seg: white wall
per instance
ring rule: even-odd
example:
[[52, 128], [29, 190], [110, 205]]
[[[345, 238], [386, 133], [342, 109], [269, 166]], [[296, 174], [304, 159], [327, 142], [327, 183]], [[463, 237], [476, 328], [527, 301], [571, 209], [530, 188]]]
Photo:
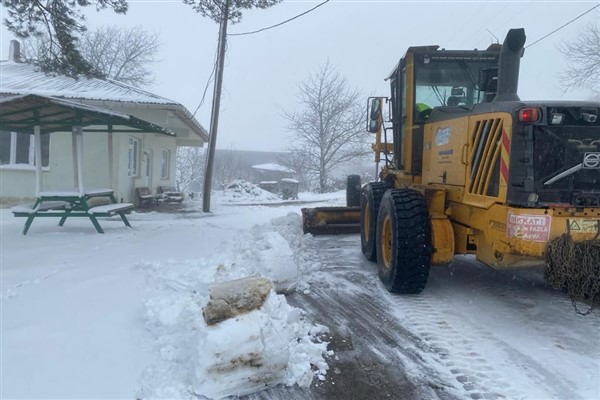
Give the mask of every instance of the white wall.
[[[43, 169], [42, 176], [42, 190], [46, 190], [54, 188], [65, 188], [73, 185], [65, 185], [65, 183], [74, 181], [72, 156], [70, 152], [71, 146], [71, 133], [52, 133], [50, 137], [49, 162], [49, 166]], [[35, 167], [22, 164], [15, 165], [4, 165], [0, 166], [0, 205], [5, 206], [9, 206], [26, 202], [31, 202], [35, 199], [36, 178]]]
[[14, 169], [7, 166], [2, 166], [0, 169], [0, 205], [7, 206], [26, 202], [34, 197], [35, 190], [35, 172], [34, 168], [24, 169]]
[[[104, 132], [83, 132], [83, 183], [85, 188], [114, 188], [116, 201], [135, 202], [134, 187], [146, 186], [145, 177], [145, 161], [141, 158], [137, 177], [128, 177], [128, 151], [129, 137], [133, 136], [140, 139], [141, 145], [140, 158], [146, 149], [153, 150], [152, 170], [153, 178], [152, 191], [156, 192], [157, 186], [175, 186], [175, 138], [151, 133], [113, 133], [113, 159], [114, 187], [109, 178], [108, 151], [108, 134]], [[51, 190], [72, 188], [76, 187], [74, 173], [72, 142], [72, 134], [68, 132], [56, 132], [51, 134], [49, 166], [43, 173], [42, 190]], [[35, 200], [35, 167], [19, 165], [15, 167], [5, 166], [0, 167], [0, 205], [8, 206]], [[170, 151], [170, 173], [168, 179], [161, 179], [161, 152], [163, 148]]]

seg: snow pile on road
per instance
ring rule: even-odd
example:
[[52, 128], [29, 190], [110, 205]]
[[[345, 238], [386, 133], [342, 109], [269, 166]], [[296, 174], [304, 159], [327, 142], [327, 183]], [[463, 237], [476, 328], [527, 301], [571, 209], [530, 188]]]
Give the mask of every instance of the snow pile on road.
[[239, 235], [235, 251], [241, 261], [235, 264], [235, 271], [228, 272], [236, 278], [252, 275], [259, 275], [270, 279], [274, 283], [275, 289], [278, 293], [288, 293], [294, 290], [304, 290], [309, 288], [310, 273], [319, 270], [322, 266], [315, 254], [312, 235], [304, 235], [302, 229], [302, 216], [295, 212], [291, 212], [284, 216], [272, 219], [270, 223], [254, 226], [248, 233]]
[[283, 296], [272, 293], [260, 309], [200, 330], [200, 339], [198, 345], [198, 353], [203, 355], [196, 362], [194, 392], [214, 399], [234, 395], [238, 396], [260, 391], [279, 384], [309, 386], [314, 375], [310, 364], [314, 364], [325, 374], [328, 367], [321, 355], [326, 351], [327, 343], [313, 343], [313, 335], [323, 330], [311, 328], [302, 320], [300, 310], [289, 306]]
[[316, 247], [314, 243], [313, 235], [304, 235], [302, 226], [303, 224], [301, 215], [291, 211], [287, 216], [276, 218], [271, 221], [274, 230], [286, 240], [290, 248], [294, 262], [298, 267], [298, 281], [297, 290], [309, 291], [310, 281], [313, 273], [320, 270], [323, 266], [319, 261], [319, 258], [315, 251]]
[[[241, 235], [236, 248], [236, 252], [240, 261], [235, 267], [239, 272], [248, 275], [258, 275], [266, 277], [272, 281], [277, 293], [290, 293], [296, 288], [299, 278], [299, 272], [298, 265], [294, 258], [294, 254], [285, 238], [275, 231], [272, 223], [254, 226], [247, 234]], [[249, 243], [253, 244], [250, 246], [246, 245]]]
[[298, 256], [279, 232], [291, 237], [301, 232], [299, 215], [291, 212], [288, 216], [275, 219], [269, 224], [258, 225], [234, 238], [232, 251], [224, 252], [236, 258], [232, 260], [217, 257], [191, 261], [142, 263], [139, 268], [146, 272], [152, 285], [157, 288], [157, 295], [145, 303], [146, 326], [152, 336], [158, 357], [154, 365], [145, 371], [139, 397], [188, 398], [195, 394], [212, 398], [244, 395], [279, 384], [309, 386], [314, 376], [324, 379], [328, 366], [324, 358], [328, 344], [320, 341], [319, 336], [327, 332], [327, 328], [310, 323], [304, 319], [302, 311], [287, 304], [285, 297], [272, 291], [263, 306], [259, 309], [208, 327], [202, 317], [202, 309], [208, 302], [210, 287], [215, 283], [255, 275], [263, 276], [272, 280], [277, 292], [288, 292], [294, 289], [302, 279], [298, 266]]
[[220, 203], [254, 203], [269, 202], [281, 199], [275, 194], [262, 189], [254, 184], [241, 180], [236, 180], [230, 184], [222, 191], [216, 191], [215, 196]]

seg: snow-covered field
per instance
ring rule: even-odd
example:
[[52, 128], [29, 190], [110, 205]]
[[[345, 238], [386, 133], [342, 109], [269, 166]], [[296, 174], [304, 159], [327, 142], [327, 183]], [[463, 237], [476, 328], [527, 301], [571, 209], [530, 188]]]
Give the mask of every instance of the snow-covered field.
[[[307, 285], [303, 277], [308, 271], [298, 269], [297, 255], [282, 235], [296, 235], [295, 247], [302, 241], [300, 215], [288, 213], [300, 207], [232, 206], [236, 202], [273, 202], [281, 200], [259, 189], [249, 194], [217, 193], [212, 214], [202, 214], [200, 203], [189, 203], [185, 213], [132, 213], [129, 219], [134, 229], [126, 229], [118, 218], [100, 221], [106, 234], [97, 234], [88, 220], [69, 220], [61, 229], [54, 218], [36, 218], [27, 236], [21, 235], [24, 218], [14, 218], [8, 209], [0, 210], [1, 248], [2, 349], [1, 398], [183, 398], [195, 394], [218, 398], [226, 395], [247, 393], [278, 384], [308, 386], [312, 380], [327, 373], [327, 345], [318, 338], [328, 329], [306, 320], [301, 310], [288, 305], [284, 296], [272, 292], [261, 309], [211, 327], [204, 323], [202, 312], [212, 284], [251, 275], [263, 275], [274, 280], [277, 288], [302, 291]], [[325, 196], [300, 193], [300, 200], [340, 199], [341, 193]], [[245, 359], [251, 353], [255, 359]]]
[[[253, 397], [272, 399], [525, 399], [600, 399], [600, 314], [597, 310], [587, 317], [576, 315], [566, 295], [545, 286], [539, 270], [494, 271], [467, 257], [457, 257], [449, 267], [432, 268], [427, 289], [419, 296], [398, 296], [387, 293], [377, 278], [376, 267], [361, 256], [358, 235], [312, 237], [302, 235], [300, 211], [302, 206], [343, 205], [345, 192], [326, 195], [299, 194], [299, 202], [283, 202], [267, 193], [251, 188], [215, 193], [212, 214], [201, 213], [201, 204], [189, 201], [180, 213], [131, 213], [132, 229], [125, 228], [119, 219], [101, 220], [105, 235], [97, 234], [89, 221], [73, 219], [60, 228], [52, 217], [35, 220], [27, 236], [20, 235], [24, 220], [0, 209], [1, 292], [1, 398], [220, 398], [227, 395], [241, 395], [279, 385], [285, 387]], [[201, 313], [213, 284], [252, 275], [268, 276], [283, 295], [271, 292], [262, 308], [210, 327], [205, 324]]]

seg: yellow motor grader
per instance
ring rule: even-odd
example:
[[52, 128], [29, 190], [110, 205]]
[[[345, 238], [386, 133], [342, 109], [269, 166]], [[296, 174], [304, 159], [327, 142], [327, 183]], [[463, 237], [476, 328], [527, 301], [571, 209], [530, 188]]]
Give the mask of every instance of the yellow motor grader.
[[376, 161], [384, 160], [378, 181], [362, 186], [349, 177], [348, 200], [360, 195], [360, 207], [303, 209], [305, 233], [327, 233], [346, 232], [360, 226], [362, 251], [367, 259], [378, 262], [379, 276], [389, 291], [403, 293], [419, 293], [425, 288], [431, 265], [447, 265], [455, 254], [475, 254], [478, 261], [494, 267], [513, 267], [546, 264], [546, 276], [556, 286], [568, 286], [573, 274], [582, 273], [587, 283], [578, 285], [583, 292], [600, 293], [600, 127], [598, 102], [542, 101], [520, 101], [517, 92], [520, 60], [524, 52], [525, 34], [524, 29], [511, 29], [502, 45], [494, 44], [484, 50], [447, 50], [434, 46], [410, 47], [387, 78], [391, 88], [391, 96], [370, 98], [367, 109], [367, 130], [375, 134]]

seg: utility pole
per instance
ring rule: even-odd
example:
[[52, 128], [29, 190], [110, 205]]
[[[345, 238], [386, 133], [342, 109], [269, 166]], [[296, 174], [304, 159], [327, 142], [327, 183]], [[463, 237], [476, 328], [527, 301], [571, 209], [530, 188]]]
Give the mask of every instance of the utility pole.
[[230, 0], [225, 0], [225, 3], [220, 24], [218, 47], [218, 56], [216, 68], [216, 76], [214, 88], [211, 117], [209, 136], [208, 152], [206, 160], [203, 196], [203, 212], [210, 212], [210, 207], [211, 187], [214, 159], [217, 137], [218, 124], [220, 107], [221, 93], [224, 65], [224, 60], [227, 36], [227, 28], [229, 12]]

